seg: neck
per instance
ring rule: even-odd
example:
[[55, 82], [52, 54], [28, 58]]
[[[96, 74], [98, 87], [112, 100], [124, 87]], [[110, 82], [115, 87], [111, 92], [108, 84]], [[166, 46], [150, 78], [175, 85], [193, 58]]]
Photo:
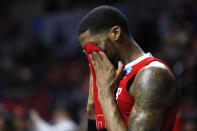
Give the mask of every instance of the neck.
[[128, 37], [124, 36], [126, 37], [123, 43], [122, 41], [121, 44], [118, 45], [121, 45], [121, 48], [119, 48], [119, 55], [120, 59], [125, 65], [131, 62], [132, 61], [133, 61], [142, 56], [145, 54], [144, 52], [133, 39], [132, 37]]

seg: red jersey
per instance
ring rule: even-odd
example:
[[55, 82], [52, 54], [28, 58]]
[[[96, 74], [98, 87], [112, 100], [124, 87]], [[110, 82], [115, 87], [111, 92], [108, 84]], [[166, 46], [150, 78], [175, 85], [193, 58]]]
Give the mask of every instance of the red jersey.
[[[128, 124], [128, 119], [135, 101], [134, 97], [130, 95], [127, 91], [127, 84], [133, 81], [137, 72], [142, 68], [150, 63], [154, 61], [158, 61], [166, 65], [165, 63], [160, 60], [153, 57], [149, 54], [147, 54], [143, 56], [134, 61], [127, 65], [126, 64], [125, 72], [126, 70], [126, 74], [122, 80], [120, 81], [118, 91], [117, 89], [116, 96], [117, 104], [121, 115], [127, 126]], [[168, 131], [171, 129], [172, 129], [174, 121], [175, 121], [177, 110], [178, 112], [178, 102], [176, 102], [176, 104], [172, 107], [164, 110], [164, 118], [163, 123], [161, 129], [161, 131]]]
[[[162, 64], [163, 62], [153, 57], [149, 54], [147, 54], [132, 62], [130, 63], [134, 63], [133, 65], [129, 64], [130, 65], [126, 65], [126, 74], [124, 78], [121, 81], [119, 85], [119, 87], [116, 94], [118, 108], [119, 108], [121, 115], [125, 123], [128, 124], [128, 119], [131, 112], [132, 108], [134, 104], [135, 99], [131, 96], [129, 94], [126, 89], [127, 84], [133, 79], [134, 79], [135, 74], [142, 68], [150, 63], [150, 62], [155, 61], [160, 61]], [[96, 79], [93, 67], [89, 57], [89, 53], [90, 53], [93, 51], [101, 51], [103, 50], [90, 42], [89, 43], [88, 42], [84, 48], [84, 49], [88, 58], [89, 63], [90, 65], [90, 69], [92, 74], [93, 80], [93, 90], [94, 98], [95, 110], [96, 122], [96, 126], [98, 130], [106, 128], [106, 126], [104, 118], [100, 104], [98, 101], [98, 92], [96, 84]], [[165, 116], [161, 130], [162, 131], [168, 131], [172, 126], [178, 109], [177, 102], [176, 105], [173, 107], [166, 109], [164, 113], [164, 118]]]

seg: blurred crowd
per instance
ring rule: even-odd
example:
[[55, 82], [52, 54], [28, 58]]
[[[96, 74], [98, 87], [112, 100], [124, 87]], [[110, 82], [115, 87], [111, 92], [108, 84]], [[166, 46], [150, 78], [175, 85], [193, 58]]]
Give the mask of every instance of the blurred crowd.
[[107, 0], [104, 2], [86, 0], [82, 2], [78, 0], [41, 0], [29, 1], [17, 0], [12, 2], [10, 1], [0, 5], [0, 78], [0, 131], [77, 131], [75, 130], [85, 131], [87, 126], [86, 105], [88, 95], [89, 75], [88, 63], [85, 56], [82, 52], [80, 45], [77, 38], [77, 25], [82, 17], [91, 9], [99, 5], [105, 4], [109, 4], [114, 6], [121, 10], [127, 17], [130, 25], [130, 30], [133, 36], [145, 52], [150, 52], [156, 57], [161, 59], [170, 65], [177, 79], [177, 85], [180, 91], [180, 108], [179, 112], [181, 119], [182, 131], [197, 131], [197, 97], [196, 93], [197, 77], [197, 2], [194, 0], [183, 1], [178, 2], [174, 0], [165, 2], [161, 0], [156, 2], [152, 0], [148, 3], [144, 0], [130, 2], [129, 0], [111, 2]]

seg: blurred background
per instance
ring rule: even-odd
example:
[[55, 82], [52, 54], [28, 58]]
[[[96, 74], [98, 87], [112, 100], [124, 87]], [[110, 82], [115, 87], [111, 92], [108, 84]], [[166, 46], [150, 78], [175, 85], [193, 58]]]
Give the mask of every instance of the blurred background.
[[179, 113], [181, 117], [181, 131], [197, 131], [197, 87], [196, 89], [197, 81], [197, 0], [191, 0], [104, 0], [102, 1], [96, 0], [7, 0], [1, 1], [0, 8], [0, 131], [48, 131], [53, 131], [54, 127], [61, 124], [60, 120], [64, 120], [70, 128], [65, 129], [85, 131], [87, 125], [86, 106], [88, 94], [89, 74], [88, 62], [85, 56], [82, 52], [77, 36], [77, 26], [82, 17], [90, 10], [95, 7], [103, 4], [111, 5], [119, 9], [125, 14], [129, 21], [131, 31], [133, 36], [145, 52], [150, 52], [156, 57], [161, 59], [170, 65], [175, 74], [180, 92], [180, 108]]

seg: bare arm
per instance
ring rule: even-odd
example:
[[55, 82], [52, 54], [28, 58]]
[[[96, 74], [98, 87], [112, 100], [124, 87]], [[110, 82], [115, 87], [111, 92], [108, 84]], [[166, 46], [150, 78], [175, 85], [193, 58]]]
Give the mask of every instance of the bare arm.
[[[107, 125], [107, 129], [110, 131], [156, 131], [160, 129], [162, 124], [163, 116], [164, 105], [173, 104], [175, 91], [174, 84], [175, 83], [172, 75], [167, 68], [160, 67], [156, 67], [148, 66], [140, 71], [138, 73], [129, 91], [131, 95], [135, 98], [135, 102], [134, 106], [130, 115], [128, 126], [126, 126], [122, 119], [114, 98], [113, 90], [115, 79], [118, 74], [116, 69], [111, 66], [109, 62], [104, 55], [100, 53], [100, 56], [102, 59], [99, 60], [98, 56], [99, 54], [93, 54], [91, 59], [93, 62], [94, 69], [96, 73], [96, 77], [101, 79], [97, 79], [98, 91], [98, 96], [103, 112], [105, 120]], [[171, 99], [172, 103], [169, 104], [169, 100]]]
[[[131, 112], [128, 124], [128, 130], [131, 131], [156, 131], [160, 130], [163, 119], [163, 111], [165, 107], [169, 104], [169, 106], [174, 103], [175, 97], [171, 94], [175, 94], [175, 83], [172, 75], [169, 71], [168, 69], [164, 68], [152, 67], [148, 67], [139, 72], [131, 88], [130, 89], [130, 93], [135, 99], [135, 103]], [[172, 103], [169, 103], [170, 99]]]
[[90, 71], [90, 75], [89, 88], [89, 94], [87, 106], [87, 111], [88, 119], [93, 120], [95, 120], [95, 109], [94, 105], [95, 107], [94, 103], [93, 88], [93, 80], [91, 72]]

